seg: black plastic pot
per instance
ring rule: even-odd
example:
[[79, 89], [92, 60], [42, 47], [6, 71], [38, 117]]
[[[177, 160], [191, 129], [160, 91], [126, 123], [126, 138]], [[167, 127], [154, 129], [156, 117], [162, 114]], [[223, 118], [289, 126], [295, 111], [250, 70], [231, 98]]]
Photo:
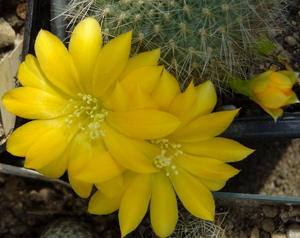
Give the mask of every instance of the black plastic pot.
[[268, 115], [264, 116], [244, 118], [239, 118], [235, 119], [228, 129], [220, 136], [240, 141], [250, 140], [254, 141], [259, 140], [282, 139], [287, 139], [300, 138], [300, 112], [295, 113], [285, 113], [275, 122], [272, 117]]

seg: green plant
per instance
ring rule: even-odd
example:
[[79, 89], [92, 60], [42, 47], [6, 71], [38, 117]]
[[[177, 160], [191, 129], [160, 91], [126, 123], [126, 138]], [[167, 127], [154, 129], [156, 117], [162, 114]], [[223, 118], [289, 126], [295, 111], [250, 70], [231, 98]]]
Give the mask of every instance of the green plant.
[[91, 226], [88, 224], [84, 222], [68, 217], [61, 217], [63, 218], [59, 218], [55, 219], [46, 226], [43, 231], [40, 237], [41, 238], [93, 238], [97, 237], [96, 233], [93, 232]]
[[[173, 233], [167, 237], [170, 238], [221, 238], [225, 237], [225, 230], [221, 227], [222, 221], [226, 215], [220, 213], [216, 214], [216, 221], [209, 221], [198, 218], [190, 214], [185, 208], [181, 207], [179, 210], [179, 215], [178, 222]], [[146, 227], [140, 226], [138, 234], [133, 234], [133, 238], [141, 237], [146, 238], [158, 238], [153, 232], [150, 226]], [[145, 224], [150, 222], [145, 220]]]
[[175, 230], [172, 235], [169, 236], [169, 238], [180, 238], [178, 237], [187, 238], [194, 238], [198, 237], [207, 238], [219, 238], [223, 237], [225, 231], [219, 226], [214, 222], [201, 219], [195, 217], [185, 210], [182, 209], [179, 213], [179, 218], [178, 223], [176, 226]]
[[278, 27], [277, 22], [283, 18], [278, 0], [259, 1], [255, 0], [126, 0], [71, 0], [64, 15], [70, 18], [70, 26], [88, 15], [96, 18], [100, 23], [107, 40], [127, 31], [133, 30], [132, 55], [144, 50], [150, 50], [161, 47], [161, 62], [165, 64], [168, 70], [173, 72], [183, 88], [192, 78], [197, 84], [207, 80], [212, 80], [216, 86], [221, 86], [228, 77], [247, 78], [249, 67], [253, 65], [254, 60], [265, 57], [261, 52], [262, 42], [269, 42], [269, 49], [275, 49], [274, 41], [269, 33]]

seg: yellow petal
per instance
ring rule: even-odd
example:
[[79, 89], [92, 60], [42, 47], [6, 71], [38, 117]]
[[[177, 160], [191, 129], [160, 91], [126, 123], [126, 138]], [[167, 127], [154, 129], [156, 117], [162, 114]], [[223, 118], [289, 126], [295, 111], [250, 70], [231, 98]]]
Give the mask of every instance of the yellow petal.
[[178, 95], [177, 96], [174, 100], [170, 108], [169, 112], [177, 117], [181, 120], [181, 123], [177, 130], [179, 130], [192, 120], [196, 109], [196, 91], [192, 81], [185, 92]]
[[124, 167], [119, 164], [118, 163], [111, 155], [108, 151], [100, 153], [97, 155], [93, 155], [93, 157], [86, 161], [86, 165], [84, 165], [84, 167], [75, 178], [82, 181], [93, 183], [98, 183], [106, 181], [111, 179], [121, 174], [125, 169]]
[[132, 94], [131, 93], [131, 98], [129, 110], [135, 110], [152, 109], [158, 109], [157, 105], [153, 99], [146, 93], [141, 89], [140, 85], [136, 85], [136, 87]]
[[299, 75], [299, 74], [298, 72], [284, 70], [276, 72], [284, 75], [288, 77], [289, 78], [292, 85], [296, 82], [296, 80]]
[[53, 95], [41, 90], [35, 88], [25, 87], [19, 87], [5, 93], [2, 99], [2, 102], [6, 109], [12, 113], [24, 118], [29, 119], [51, 119], [63, 115], [63, 111], [68, 103], [66, 99]]
[[93, 185], [93, 183], [86, 182], [75, 178], [70, 172], [74, 167], [70, 167], [70, 164], [68, 167], [68, 179], [70, 184], [72, 188], [76, 193], [79, 196], [83, 198], [87, 198], [91, 193]]
[[160, 172], [153, 175], [153, 186], [151, 199], [150, 206], [150, 212], [151, 224], [155, 233], [160, 237], [166, 237], [170, 235], [174, 231], [178, 218], [178, 212], [176, 195], [174, 191], [171, 183], [169, 179], [164, 173]]
[[233, 120], [237, 113], [238, 113], [239, 109], [236, 110], [217, 112], [199, 117], [191, 122], [185, 127], [180, 130], [175, 131], [170, 137], [173, 141], [182, 142], [194, 142], [202, 140], [211, 138], [217, 136], [227, 129]]
[[108, 42], [101, 50], [96, 63], [94, 72], [93, 77], [93, 81], [92, 85], [93, 91], [93, 96], [100, 98], [107, 89], [119, 78], [127, 63], [130, 51], [132, 32], [128, 32], [123, 34]]
[[271, 84], [269, 85], [277, 87], [283, 90], [286, 89], [291, 89], [293, 85], [290, 78], [284, 74], [283, 74], [279, 72], [273, 72], [269, 77]]
[[113, 198], [106, 197], [106, 196], [99, 191], [97, 191], [91, 198], [89, 202], [88, 211], [88, 212], [92, 214], [103, 215], [109, 214], [114, 212], [119, 209], [120, 204], [122, 197], [123, 196], [117, 196]]
[[120, 189], [118, 194], [112, 198], [106, 196], [102, 193], [99, 191], [94, 194], [90, 200], [88, 210], [89, 213], [94, 214], [104, 215], [105, 214], [109, 214], [119, 209], [121, 201], [122, 198], [124, 193], [134, 177], [137, 174], [128, 170], [124, 172], [123, 177], [123, 183], [121, 189]]
[[119, 131], [127, 136], [140, 139], [152, 139], [161, 138], [166, 136], [171, 133], [179, 126], [180, 122], [176, 117], [168, 113], [156, 110], [135, 110], [137, 111], [119, 112], [109, 112], [106, 118], [107, 122], [113, 127]]
[[140, 53], [129, 59], [127, 64], [120, 78], [121, 80], [129, 73], [141, 67], [148, 66], [156, 66], [158, 62], [160, 55], [160, 50], [159, 48], [151, 51]]
[[255, 93], [260, 93], [264, 91], [268, 85], [269, 83], [269, 76], [275, 71], [271, 70], [269, 70], [265, 72], [261, 74], [260, 74], [249, 81], [249, 86], [250, 90], [254, 92]]
[[57, 127], [52, 127], [52, 129], [47, 131], [38, 138], [29, 149], [26, 156], [24, 167], [29, 168], [36, 169], [40, 169], [44, 167], [54, 160], [64, 155], [65, 151], [71, 140], [76, 131], [69, 131], [67, 127], [63, 125], [62, 127], [61, 125]]
[[195, 106], [196, 98], [196, 91], [192, 81], [186, 90], [182, 93], [177, 96], [173, 102], [170, 109], [170, 112], [175, 115], [180, 119], [183, 119], [187, 113], [191, 113], [189, 111]]
[[107, 197], [109, 198], [113, 198], [117, 196], [121, 190], [123, 185], [123, 178], [122, 174], [121, 174], [105, 182], [97, 183], [95, 185], [99, 191]]
[[141, 86], [137, 84], [133, 92], [129, 94], [128, 92], [123, 89], [119, 82], [117, 82], [113, 92], [112, 92], [110, 96], [106, 99], [104, 104], [106, 109], [118, 112], [145, 109], [157, 109], [157, 106], [154, 100], [146, 93], [139, 87]]
[[226, 185], [227, 179], [221, 180], [212, 179], [204, 178], [197, 177], [198, 180], [207, 188], [211, 191], [217, 191], [221, 189]]
[[87, 198], [90, 194], [92, 190], [93, 184], [91, 183], [85, 182], [69, 176], [69, 178], [68, 176], [69, 182], [72, 188], [76, 193], [79, 196], [83, 198]]
[[[74, 191], [80, 196], [85, 198], [89, 196], [92, 188], [92, 183], [88, 181], [83, 181], [76, 178], [90, 161], [94, 159], [95, 154], [93, 153], [92, 140], [89, 136], [82, 131], [79, 131], [75, 136], [71, 142], [67, 152], [69, 157], [68, 158], [68, 173], [69, 181]], [[97, 152], [99, 150], [96, 148]]]
[[18, 72], [18, 79], [23, 86], [36, 88], [44, 91], [54, 95], [58, 95], [63, 96], [62, 94], [60, 95], [58, 90], [53, 87], [46, 78], [40, 67], [40, 66], [36, 58], [32, 55], [28, 54], [25, 58], [25, 60], [20, 66]]
[[217, 102], [217, 97], [215, 89], [213, 84], [211, 81], [207, 81], [207, 82], [201, 84], [197, 86], [196, 86], [197, 102], [197, 107], [195, 113], [195, 117], [197, 117], [211, 113], [215, 106]]
[[126, 77], [122, 79], [121, 84], [122, 86], [127, 92], [132, 93], [134, 90], [136, 85], [139, 84], [142, 90], [147, 93], [150, 94], [156, 86], [160, 78], [160, 76], [163, 70], [163, 66], [148, 66], [146, 67], [142, 67], [135, 70], [129, 73]]
[[10, 136], [8, 139], [6, 147], [7, 151], [16, 156], [20, 156], [25, 157], [30, 147], [43, 135], [54, 128], [58, 128], [62, 125], [62, 121], [54, 119], [55, 120], [38, 120], [29, 122], [16, 129]]
[[289, 99], [286, 103], [286, 105], [287, 105], [299, 102], [297, 95], [292, 91], [291, 94], [292, 94]]
[[291, 93], [290, 93], [287, 95], [278, 89], [277, 88], [269, 87], [268, 89], [261, 93], [255, 95], [255, 100], [258, 104], [270, 109], [276, 109], [286, 105], [286, 103], [289, 99], [291, 95]]
[[42, 70], [49, 81], [59, 89], [63, 92], [75, 98], [78, 97], [78, 93], [82, 92], [82, 89], [79, 83], [77, 72], [72, 59], [69, 53], [61, 41], [55, 36], [49, 32], [42, 29], [38, 34], [36, 40], [35, 46], [35, 50], [39, 64]]
[[[107, 149], [102, 139], [102, 137], [94, 138], [96, 139], [91, 139], [88, 133], [84, 133], [84, 131], [79, 130], [76, 136], [71, 143], [71, 145], [68, 152], [69, 156], [68, 163], [69, 161], [69, 173], [72, 177], [76, 177], [79, 174], [84, 170], [86, 165], [91, 161], [95, 160], [98, 156], [107, 151]], [[77, 149], [80, 148], [80, 150]]]
[[154, 100], [157, 104], [160, 110], [167, 112], [169, 112], [170, 107], [175, 97], [181, 92], [177, 81], [168, 71], [164, 69], [162, 73], [161, 77], [159, 81], [151, 95]]
[[[106, 124], [102, 122], [102, 126], [106, 133], [103, 139], [108, 149], [112, 155], [117, 161], [121, 165], [133, 171], [140, 173], [154, 173], [158, 170], [153, 166], [152, 162], [154, 158], [151, 159], [147, 157], [147, 150], [153, 151], [157, 151], [156, 146], [151, 145], [151, 144], [141, 140], [136, 140], [125, 136], [121, 134]], [[141, 151], [143, 148], [146, 152]]]
[[48, 178], [55, 179], [60, 178], [65, 172], [67, 168], [67, 156], [65, 153], [64, 156], [56, 159], [51, 162], [44, 167], [36, 170], [42, 174], [46, 177]]
[[105, 100], [104, 105], [108, 110], [117, 111], [127, 111], [129, 108], [130, 103], [130, 99], [128, 94], [122, 87], [119, 82], [116, 82], [116, 86], [115, 86], [114, 90], [110, 96]]
[[212, 221], [214, 220], [215, 208], [214, 198], [209, 190], [200, 182], [194, 177], [187, 172], [179, 166], [177, 166], [178, 174], [170, 173], [170, 178], [174, 188], [179, 198], [187, 210], [193, 215], [199, 218], [207, 220]]
[[79, 79], [83, 88], [84, 88], [85, 92], [91, 92], [92, 88], [92, 79], [96, 61], [102, 46], [102, 36], [100, 26], [96, 20], [92, 18], [86, 18], [77, 25], [72, 33], [69, 46], [69, 50], [75, 66], [78, 73]]
[[148, 209], [148, 205], [150, 200], [152, 188], [151, 180], [152, 176], [150, 175], [137, 174], [132, 181], [125, 192], [122, 199], [119, 210], [119, 220], [121, 231], [121, 236], [123, 237], [125, 236], [136, 228], [142, 220], [146, 213]]
[[283, 113], [284, 112], [283, 109], [279, 108], [275, 109], [271, 109], [264, 107], [261, 105], [260, 106], [271, 116], [273, 116], [271, 117], [275, 120], [273, 121], [277, 121], [277, 120]]
[[234, 162], [239, 161], [251, 154], [255, 150], [250, 149], [235, 141], [229, 139], [217, 137], [206, 140], [203, 140], [198, 142], [182, 143], [180, 149], [188, 154], [203, 157], [209, 157], [214, 158], [220, 160], [224, 162]]
[[240, 171], [233, 167], [219, 160], [205, 157], [198, 157], [192, 156], [185, 154], [183, 154], [176, 157], [176, 163], [178, 163], [181, 167], [185, 169], [190, 173], [195, 175], [199, 177], [219, 180], [222, 179], [228, 179], [232, 177], [238, 173]]

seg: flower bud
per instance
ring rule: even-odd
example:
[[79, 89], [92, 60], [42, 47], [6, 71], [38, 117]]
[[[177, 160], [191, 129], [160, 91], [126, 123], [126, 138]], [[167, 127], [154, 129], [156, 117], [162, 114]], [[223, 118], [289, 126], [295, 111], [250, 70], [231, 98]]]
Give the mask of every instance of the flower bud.
[[283, 114], [281, 107], [294, 103], [298, 102], [298, 99], [296, 95], [292, 90], [294, 84], [298, 75], [298, 73], [291, 71], [280, 71], [276, 72], [273, 70], [269, 70], [247, 81], [234, 82], [230, 85], [236, 92], [241, 93], [247, 96], [252, 100], [261, 106], [266, 112], [272, 116], [275, 121], [277, 120], [279, 116]]

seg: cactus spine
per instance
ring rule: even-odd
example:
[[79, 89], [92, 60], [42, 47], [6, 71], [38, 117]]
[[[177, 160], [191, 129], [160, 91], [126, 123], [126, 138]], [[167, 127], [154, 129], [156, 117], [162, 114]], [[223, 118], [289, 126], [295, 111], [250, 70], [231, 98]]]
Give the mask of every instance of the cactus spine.
[[132, 54], [161, 47], [161, 61], [176, 77], [183, 86], [192, 79], [197, 83], [211, 79], [218, 87], [229, 77], [247, 78], [250, 67], [257, 58], [263, 58], [258, 52], [260, 45], [260, 41], [273, 40], [268, 38], [269, 32], [275, 29], [278, 18], [282, 17], [279, 0], [267, 0], [263, 1], [255, 0], [71, 0], [65, 15], [70, 18], [70, 26], [75, 25], [77, 21], [87, 16], [95, 17], [100, 22], [103, 32], [107, 39], [128, 31], [133, 30]]

